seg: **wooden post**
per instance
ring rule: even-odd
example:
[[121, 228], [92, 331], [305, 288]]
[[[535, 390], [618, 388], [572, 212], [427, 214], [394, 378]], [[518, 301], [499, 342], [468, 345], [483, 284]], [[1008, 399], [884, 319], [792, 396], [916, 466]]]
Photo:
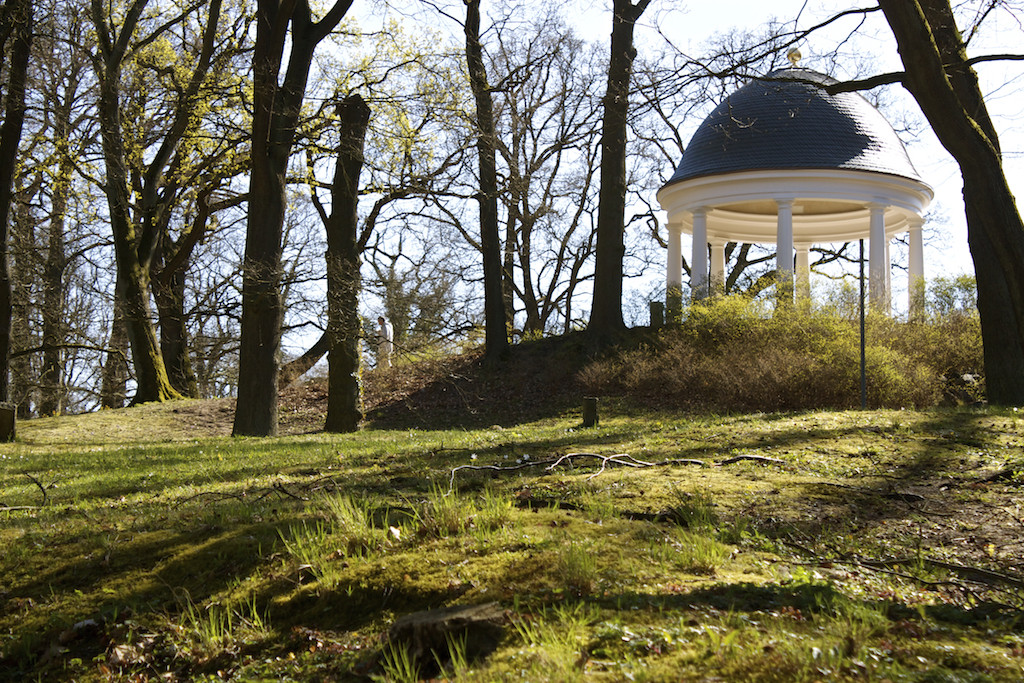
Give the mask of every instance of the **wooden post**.
[[585, 397], [582, 399], [583, 421], [583, 428], [597, 427], [599, 421], [597, 405], [599, 400], [595, 397]]
[[650, 327], [653, 329], [661, 329], [665, 323], [665, 306], [664, 302], [658, 301], [649, 301], [650, 313]]
[[0, 403], [0, 441], [12, 441], [15, 439], [16, 425], [16, 406], [12, 403]]

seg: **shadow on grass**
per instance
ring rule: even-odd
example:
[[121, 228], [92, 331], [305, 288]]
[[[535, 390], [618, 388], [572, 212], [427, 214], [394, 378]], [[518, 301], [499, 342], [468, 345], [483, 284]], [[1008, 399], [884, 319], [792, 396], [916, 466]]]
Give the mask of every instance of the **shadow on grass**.
[[969, 608], [943, 603], [910, 607], [900, 602], [849, 597], [830, 583], [813, 583], [801, 582], [783, 585], [745, 583], [719, 584], [694, 590], [690, 592], [655, 595], [639, 593], [624, 593], [607, 596], [594, 601], [602, 607], [620, 609], [651, 609], [661, 613], [684, 613], [713, 611], [723, 616], [731, 614], [772, 613], [793, 614], [796, 609], [806, 619], [818, 614], [838, 615], [860, 606], [882, 613], [891, 621], [926, 619], [963, 626], [990, 625], [1014, 629], [1020, 621], [1019, 611], [1005, 610], [993, 603], [982, 602]]

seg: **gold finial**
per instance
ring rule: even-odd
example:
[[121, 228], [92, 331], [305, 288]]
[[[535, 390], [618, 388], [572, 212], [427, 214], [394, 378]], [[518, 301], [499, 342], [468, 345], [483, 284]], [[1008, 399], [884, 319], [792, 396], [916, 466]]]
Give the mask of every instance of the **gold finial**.
[[798, 48], [792, 47], [787, 53], [787, 57], [793, 67], [796, 67], [802, 56], [801, 52]]

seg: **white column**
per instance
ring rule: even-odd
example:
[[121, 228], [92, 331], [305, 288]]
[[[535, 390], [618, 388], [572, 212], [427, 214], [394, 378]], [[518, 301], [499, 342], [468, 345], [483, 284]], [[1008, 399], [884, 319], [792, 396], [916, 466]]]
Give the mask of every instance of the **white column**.
[[885, 255], [884, 259], [885, 267], [885, 293], [883, 299], [883, 308], [887, 315], [891, 313], [892, 271], [891, 248], [891, 239], [886, 235], [885, 246]]
[[725, 239], [718, 238], [711, 239], [711, 274], [710, 281], [711, 289], [715, 292], [720, 293], [724, 293], [725, 277], [725, 257], [724, 250], [727, 243]]
[[886, 296], [886, 272], [888, 268], [885, 227], [885, 215], [886, 205], [877, 203], [869, 204], [870, 215], [869, 238], [869, 297], [871, 308], [878, 312], [889, 312], [885, 306]]
[[798, 299], [810, 300], [811, 293], [810, 282], [809, 250], [811, 245], [808, 243], [798, 243], [795, 245], [796, 251], [796, 291]]
[[693, 218], [691, 270], [691, 282], [692, 298], [697, 299], [704, 298], [708, 292], [708, 254], [707, 231], [707, 207], [700, 207], [692, 211]]
[[668, 247], [666, 271], [666, 286], [668, 290], [675, 288], [681, 288], [682, 284], [682, 239], [683, 225], [680, 223], [668, 223]]
[[669, 222], [668, 227], [669, 234], [666, 273], [666, 306], [667, 316], [666, 321], [673, 324], [680, 320], [682, 311], [682, 239], [683, 225], [679, 222]]
[[784, 199], [775, 199], [778, 208], [777, 219], [777, 276], [779, 300], [791, 303], [793, 298], [793, 209], [794, 199]]
[[919, 320], [923, 318], [925, 311], [925, 287], [923, 249], [923, 218], [915, 216], [909, 220], [910, 225], [908, 233], [909, 249], [908, 280], [909, 304], [908, 310], [910, 320]]

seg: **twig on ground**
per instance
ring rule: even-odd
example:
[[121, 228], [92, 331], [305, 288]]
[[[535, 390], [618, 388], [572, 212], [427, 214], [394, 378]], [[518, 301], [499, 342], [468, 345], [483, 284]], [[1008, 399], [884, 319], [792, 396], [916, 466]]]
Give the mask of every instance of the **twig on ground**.
[[[957, 564], [929, 558], [921, 558], [919, 562], [948, 571], [968, 580], [989, 585], [1002, 584], [1024, 589], [1024, 579], [982, 568]], [[901, 565], [917, 564], [918, 559], [914, 557], [905, 558], [882, 561], [861, 561], [866, 566], [885, 568]]]
[[[977, 598], [974, 590], [960, 581], [944, 580], [931, 580], [898, 571], [901, 566], [917, 566], [926, 565], [947, 571], [975, 584], [983, 584], [1000, 593], [996, 587], [1001, 585], [1024, 590], [1024, 578], [1013, 576], [983, 568], [957, 564], [931, 558], [914, 556], [884, 560], [871, 560], [843, 554], [833, 549], [837, 556], [833, 558], [822, 557], [815, 550], [781, 536], [780, 541], [800, 551], [811, 558], [817, 563], [831, 563], [855, 566], [913, 581], [921, 585], [932, 587], [951, 587]], [[1008, 605], [1003, 605], [1008, 608], [1021, 609]]]
[[884, 499], [902, 502], [913, 511], [927, 516], [952, 517], [954, 513], [945, 513], [922, 508], [912, 503], [919, 502], [929, 502], [926, 497], [915, 493], [899, 491], [894, 489], [886, 491], [851, 485], [836, 482], [820, 481], [817, 485], [847, 489], [868, 496], [877, 496]]
[[639, 468], [654, 467], [654, 463], [639, 460], [626, 453], [621, 453], [608, 456], [604, 456], [593, 453], [570, 453], [564, 455], [559, 458], [552, 464], [546, 468], [549, 471], [553, 470], [565, 461], [571, 461], [576, 458], [590, 458], [599, 459], [601, 462], [599, 470], [587, 477], [587, 482], [603, 473], [610, 463], [628, 467]]
[[208, 491], [204, 492], [200, 492], [181, 500], [177, 505], [181, 505], [201, 498], [211, 498], [217, 500], [235, 499], [236, 500], [245, 500], [247, 494], [244, 490], [241, 494], [226, 492], [213, 492]]
[[932, 587], [947, 586], [963, 589], [967, 588], [958, 582], [952, 581], [933, 581], [894, 570], [881, 565], [887, 564], [870, 561], [850, 562], [844, 561], [839, 564], [850, 564], [874, 571], [894, 576], [915, 582], [921, 585]]
[[279, 492], [292, 499], [304, 502], [308, 501], [308, 499], [292, 493], [285, 488], [284, 485], [279, 482], [275, 482], [272, 488], [272, 490]]

